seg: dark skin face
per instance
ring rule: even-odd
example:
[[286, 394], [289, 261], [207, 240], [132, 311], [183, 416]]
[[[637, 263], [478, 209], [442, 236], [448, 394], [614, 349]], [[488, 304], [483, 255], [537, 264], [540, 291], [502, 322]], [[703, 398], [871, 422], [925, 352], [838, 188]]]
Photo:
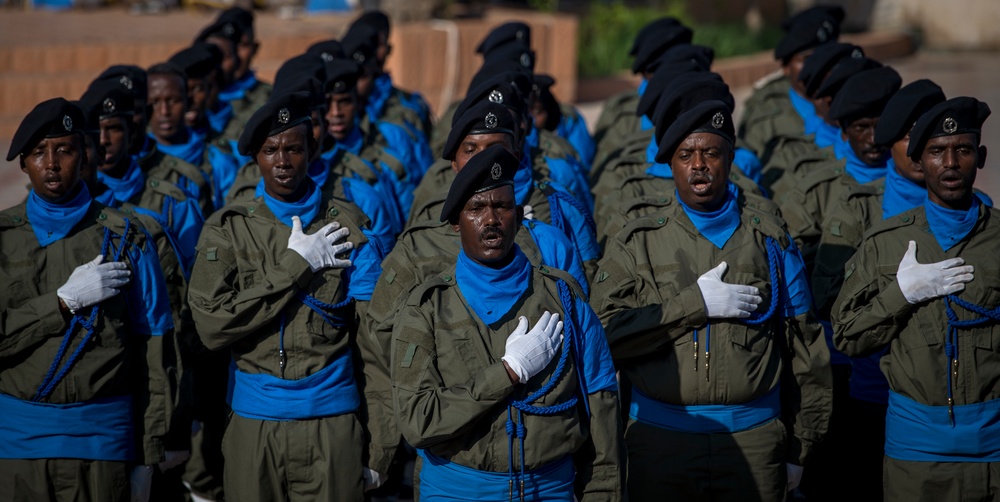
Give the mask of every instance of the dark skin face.
[[267, 138], [259, 151], [255, 152], [254, 157], [259, 167], [266, 193], [278, 200], [286, 202], [293, 202], [298, 200], [305, 194], [305, 187], [302, 183], [307, 176], [310, 158], [309, 123], [304, 123]]
[[211, 43], [219, 47], [223, 54], [223, 59], [220, 65], [220, 69], [222, 73], [221, 80], [224, 86], [227, 86], [234, 81], [234, 76], [240, 63], [233, 42], [221, 36], [213, 36], [206, 39], [206, 42]]
[[940, 206], [955, 210], [967, 210], [972, 203], [973, 187], [977, 173], [985, 164], [987, 151], [985, 146], [979, 145], [975, 134], [968, 133], [933, 138], [928, 141], [921, 155], [919, 164], [924, 173], [929, 199]]
[[478, 263], [491, 268], [500, 268], [508, 264], [513, 256], [511, 250], [515, 242], [515, 236], [520, 227], [523, 216], [523, 209], [516, 204], [513, 187], [509, 184], [495, 189], [475, 194], [469, 199], [459, 213], [457, 222], [452, 222], [452, 229], [460, 233], [462, 247], [467, 256]]
[[378, 73], [378, 68], [373, 64], [366, 64], [362, 66], [362, 74], [358, 77], [356, 85], [356, 91], [359, 101], [365, 101], [370, 95], [372, 91], [374, 83], [374, 80]]
[[358, 100], [354, 92], [346, 93], [334, 93], [329, 96], [326, 118], [328, 123], [327, 128], [329, 134], [340, 142], [353, 132]]
[[909, 133], [902, 139], [894, 143], [890, 148], [890, 152], [895, 165], [895, 170], [906, 179], [923, 186], [925, 184], [924, 175], [919, 163], [915, 163], [908, 157], [906, 153], [910, 141]]
[[832, 101], [832, 97], [822, 97], [811, 100], [815, 108], [817, 116], [821, 117], [825, 123], [836, 126], [836, 121], [831, 121], [828, 117], [829, 112]]
[[236, 47], [236, 52], [239, 63], [234, 74], [234, 79], [238, 80], [244, 77], [249, 71], [251, 63], [255, 55], [259, 48], [259, 42], [254, 41], [254, 35], [251, 31], [242, 35], [239, 42]]
[[699, 132], [690, 134], [678, 147], [672, 157], [670, 162], [679, 198], [689, 207], [698, 211], [707, 212], [717, 210], [725, 200], [730, 169], [734, 156], [733, 146], [724, 138], [713, 133]]
[[868, 166], [880, 166], [886, 162], [889, 156], [889, 152], [887, 148], [875, 144], [874, 140], [875, 130], [879, 117], [855, 119], [842, 128], [842, 138], [847, 141], [857, 157]]
[[[310, 128], [310, 131], [313, 137], [315, 145], [323, 145], [326, 134], [326, 128], [325, 119], [321, 110], [313, 110], [311, 113], [312, 124]], [[314, 148], [313, 159], [321, 153], [319, 148]]]
[[378, 64], [379, 72], [383, 72], [388, 55], [391, 53], [392, 47], [388, 42], [388, 34], [384, 32], [379, 32], [379, 43], [375, 53]]
[[100, 159], [104, 159], [104, 149], [100, 143], [100, 135], [86, 134], [85, 139], [84, 159], [81, 166], [79, 176], [90, 188], [92, 181], [96, 178], [95, 174], [97, 170]]
[[541, 100], [535, 100], [532, 105], [530, 112], [533, 118], [535, 127], [544, 128], [548, 121], [548, 112], [544, 104]]
[[101, 171], [114, 177], [121, 177], [128, 168], [130, 161], [128, 154], [131, 136], [130, 129], [133, 125], [126, 117], [116, 116], [100, 120], [100, 146], [104, 149], [104, 154], [98, 167]]
[[209, 100], [211, 89], [211, 85], [207, 78], [188, 78], [188, 108], [184, 115], [185, 123], [190, 127], [197, 127], [204, 123], [205, 119], [205, 111]]
[[792, 88], [802, 96], [806, 96], [805, 84], [799, 80], [799, 76], [802, 70], [806, 58], [815, 51], [812, 49], [797, 53], [792, 56], [787, 64], [783, 64], [782, 69], [784, 76], [790, 79]]
[[79, 133], [55, 138], [43, 138], [36, 146], [20, 156], [20, 162], [21, 170], [28, 175], [33, 189], [41, 197], [50, 201], [58, 201], [71, 193], [80, 179], [80, 173], [86, 155], [83, 136]]
[[148, 98], [151, 110], [150, 127], [152, 133], [158, 142], [170, 145], [182, 143], [187, 140], [187, 130], [184, 123], [186, 111], [188, 107], [188, 98], [185, 88], [185, 82], [177, 75], [149, 75], [149, 94]]
[[455, 153], [455, 158], [451, 163], [452, 168], [455, 173], [460, 172], [471, 158], [480, 152], [495, 144], [500, 144], [516, 157], [520, 158], [520, 152], [515, 151], [513, 147], [513, 139], [510, 135], [503, 133], [486, 134], [467, 135], [459, 145]]

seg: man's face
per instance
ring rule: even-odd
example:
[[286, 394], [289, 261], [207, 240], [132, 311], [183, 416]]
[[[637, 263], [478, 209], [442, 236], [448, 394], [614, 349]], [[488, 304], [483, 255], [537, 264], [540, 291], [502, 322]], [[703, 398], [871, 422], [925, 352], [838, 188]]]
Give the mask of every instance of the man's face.
[[79, 133], [55, 138], [44, 138], [32, 149], [20, 157], [21, 168], [29, 177], [33, 190], [40, 196], [50, 201], [54, 201], [64, 197], [71, 192], [79, 180], [80, 172], [85, 155], [83, 137]]
[[842, 137], [847, 141], [857, 157], [866, 165], [875, 167], [883, 165], [888, 158], [889, 152], [887, 148], [875, 144], [874, 139], [875, 131], [879, 118], [877, 117], [862, 118], [851, 121], [842, 132]]
[[830, 125], [837, 126], [836, 121], [831, 121], [828, 117], [829, 112], [832, 101], [832, 97], [827, 96], [813, 99], [812, 101], [817, 115], [824, 120], [823, 121]]
[[734, 155], [732, 146], [725, 138], [712, 133], [700, 132], [690, 134], [678, 147], [671, 159], [670, 163], [679, 197], [690, 208], [704, 212], [712, 211], [718, 208], [725, 199], [730, 168]]
[[495, 144], [501, 144], [509, 152], [519, 158], [519, 152], [515, 152], [513, 148], [513, 141], [510, 135], [503, 133], [485, 134], [467, 135], [459, 145], [455, 153], [455, 158], [451, 163], [453, 171], [456, 173], [460, 172], [471, 158], [480, 152]]
[[984, 166], [986, 155], [986, 148], [979, 145], [975, 134], [968, 133], [933, 138], [928, 141], [920, 157], [920, 166], [923, 170], [930, 200], [944, 207], [959, 210], [967, 209], [973, 193], [973, 185], [979, 168]]
[[337, 140], [341, 141], [353, 132], [357, 105], [357, 98], [353, 91], [346, 93], [335, 93], [330, 95], [329, 100], [329, 105], [326, 117], [328, 124], [328, 133]]
[[234, 79], [238, 80], [246, 75], [249, 71], [251, 62], [259, 47], [259, 43], [255, 41], [252, 33], [247, 32], [242, 35], [238, 44], [237, 43], [236, 51], [239, 63], [234, 74]]
[[[327, 133], [326, 128], [325, 117], [321, 110], [314, 109], [311, 112], [312, 125], [310, 131], [314, 139], [316, 145], [323, 145]], [[312, 152], [314, 157], [319, 156], [321, 148], [316, 148], [316, 152]]]
[[152, 134], [161, 142], [171, 144], [184, 134], [184, 122], [187, 105], [187, 96], [184, 90], [184, 83], [178, 75], [154, 75], [149, 75], [149, 93], [148, 98], [151, 110], [150, 127]]
[[803, 67], [806, 58], [814, 52], [814, 48], [798, 53], [792, 56], [787, 64], [783, 65], [782, 69], [785, 76], [790, 79], [792, 87], [802, 96], [806, 96], [805, 84], [799, 80], [799, 76]]
[[195, 127], [202, 123], [205, 119], [205, 112], [210, 96], [210, 84], [208, 80], [204, 78], [188, 78], [188, 108], [184, 116], [186, 125], [190, 127]]
[[278, 134], [268, 137], [260, 149], [255, 155], [255, 159], [258, 164], [266, 192], [276, 199], [288, 202], [297, 200], [301, 195], [299, 191], [303, 181], [307, 175], [310, 157], [308, 137], [309, 131], [309, 124], [300, 124]]
[[230, 40], [220, 36], [213, 36], [206, 39], [207, 42], [214, 44], [220, 48], [223, 54], [223, 58], [220, 67], [222, 73], [221, 78], [223, 86], [227, 86], [234, 81], [234, 76], [240, 64], [238, 57], [234, 48], [234, 44]]
[[88, 184], [92, 180], [99, 165], [104, 156], [104, 149], [100, 143], [100, 136], [92, 134], [84, 134], [84, 158], [82, 162], [79, 174], [79, 178]]
[[107, 172], [112, 171], [121, 164], [128, 156], [130, 144], [130, 129], [131, 123], [125, 118], [120, 116], [116, 116], [100, 120], [100, 144], [103, 148], [105, 153], [99, 164], [99, 169], [103, 172]]
[[534, 122], [534, 126], [540, 128], [545, 128], [548, 122], [548, 112], [542, 100], [538, 99], [533, 102], [530, 111]]
[[388, 42], [388, 35], [383, 32], [379, 32], [379, 44], [375, 52], [376, 58], [380, 72], [384, 70], [385, 64], [388, 56], [391, 52], [391, 46]]
[[914, 163], [906, 153], [909, 143], [910, 137], [908, 132], [902, 139], [894, 143], [890, 148], [890, 153], [895, 165], [895, 169], [904, 177], [909, 180], [920, 185], [924, 185], [924, 174], [918, 163]]
[[370, 64], [366, 64], [361, 67], [362, 72], [359, 76], [356, 83], [356, 92], [359, 100], [364, 101], [369, 97], [372, 91], [377, 68]]
[[515, 241], [515, 236], [520, 226], [523, 213], [522, 208], [516, 204], [512, 185], [508, 185], [473, 195], [466, 203], [459, 214], [457, 224], [452, 225], [453, 230], [459, 232], [463, 250], [469, 258], [483, 265], [496, 268], [505, 265]]

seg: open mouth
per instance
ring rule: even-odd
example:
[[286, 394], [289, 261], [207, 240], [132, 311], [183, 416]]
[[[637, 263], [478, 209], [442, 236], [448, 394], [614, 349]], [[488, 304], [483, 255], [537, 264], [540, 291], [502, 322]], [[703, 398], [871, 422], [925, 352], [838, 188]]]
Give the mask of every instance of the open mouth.
[[483, 233], [481, 237], [481, 241], [489, 247], [499, 247], [503, 241], [503, 237], [502, 233], [494, 231], [489, 231]]
[[693, 192], [698, 195], [705, 195], [711, 190], [712, 178], [704, 176], [697, 176], [692, 178], [688, 181]]
[[964, 179], [960, 175], [956, 174], [944, 174], [939, 178], [942, 186], [949, 189], [959, 189], [964, 187]]

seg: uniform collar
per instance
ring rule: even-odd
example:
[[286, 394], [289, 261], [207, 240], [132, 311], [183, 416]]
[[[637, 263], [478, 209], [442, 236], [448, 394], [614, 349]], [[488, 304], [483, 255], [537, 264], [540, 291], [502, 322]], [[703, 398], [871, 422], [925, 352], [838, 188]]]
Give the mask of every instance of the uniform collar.
[[943, 250], [947, 251], [958, 243], [966, 238], [977, 224], [981, 202], [978, 195], [974, 193], [972, 204], [968, 210], [954, 210], [942, 207], [925, 197], [923, 205], [930, 229]]
[[911, 181], [898, 173], [894, 164], [887, 169], [884, 187], [882, 206], [882, 218], [887, 219], [908, 210], [922, 205], [927, 197], [927, 192], [926, 188]]
[[740, 214], [736, 195], [737, 187], [732, 183], [728, 181], [726, 198], [720, 208], [714, 211], [706, 212], [697, 211], [687, 206], [675, 191], [675, 197], [685, 213], [701, 234], [721, 250], [738, 228], [740, 223]]
[[37, 195], [35, 191], [31, 190], [26, 204], [27, 218], [31, 225], [41, 247], [45, 247], [67, 236], [74, 227], [84, 218], [90, 207], [91, 197], [89, 190], [83, 181], [79, 181], [77, 190], [75, 194], [57, 202], [51, 202]]
[[259, 180], [254, 196], [263, 197], [265, 204], [278, 219], [287, 226], [292, 227], [292, 216], [299, 216], [304, 229], [318, 216], [320, 208], [321, 192], [311, 178], [307, 178], [302, 182], [309, 184], [306, 194], [297, 201], [291, 202], [285, 202], [277, 200], [266, 193], [263, 179]]
[[848, 174], [856, 181], [861, 184], [867, 183], [885, 177], [889, 163], [884, 163], [880, 166], [870, 166], [861, 161], [857, 156], [847, 141], [842, 138], [838, 138], [834, 146], [837, 158], [845, 160], [846, 164], [845, 168]]
[[520, 299], [523, 293], [530, 288], [531, 265], [516, 243], [510, 252], [515, 254], [511, 262], [501, 269], [494, 269], [475, 262], [465, 254], [464, 250], [459, 253], [456, 265], [456, 283], [470, 306], [480, 319], [487, 325], [492, 324], [505, 316]]

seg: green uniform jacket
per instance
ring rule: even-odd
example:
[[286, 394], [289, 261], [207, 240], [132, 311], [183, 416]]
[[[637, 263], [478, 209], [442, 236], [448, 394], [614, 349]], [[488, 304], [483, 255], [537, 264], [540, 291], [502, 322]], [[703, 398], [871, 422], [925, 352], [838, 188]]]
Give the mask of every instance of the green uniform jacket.
[[[261, 82], [258, 82], [253, 88], [247, 91], [242, 99], [230, 101], [230, 103], [233, 107], [234, 115], [222, 136], [237, 140], [242, 132], [253, 113], [267, 102], [273, 89], [273, 85]], [[235, 132], [235, 137], [231, 136]]]
[[192, 181], [199, 188], [199, 204], [202, 208], [202, 212], [206, 217], [214, 211], [212, 199], [212, 188], [207, 176], [200, 168], [171, 155], [165, 154], [158, 149], [154, 140], [149, 153], [138, 161], [140, 168], [150, 177], [165, 181], [178, 186], [182, 177]]
[[[947, 251], [943, 251], [928, 226], [923, 207], [915, 208], [873, 225], [855, 255], [847, 264], [844, 283], [833, 309], [834, 340], [838, 349], [850, 356], [865, 356], [889, 345], [889, 352], [882, 358], [881, 367], [892, 390], [920, 403], [933, 406], [947, 406], [948, 359], [944, 351], [948, 325], [944, 300], [939, 298], [912, 305], [906, 301], [895, 278], [899, 264], [911, 240], [917, 244], [917, 261], [924, 264], [960, 257], [975, 268], [974, 278], [957, 296], [969, 302], [991, 309], [1000, 305], [1000, 267], [997, 260], [996, 246], [1000, 239], [1000, 211], [981, 205], [977, 223], [970, 235]], [[993, 323], [976, 328], [959, 330], [956, 373], [953, 377], [953, 393], [955, 406], [1000, 399], [1000, 325]], [[958, 320], [979, 317], [954, 304]]]
[[[351, 176], [356, 174], [367, 183], [371, 185], [378, 181], [377, 176], [367, 164], [359, 157], [344, 150], [340, 150], [336, 156], [330, 161], [331, 174], [322, 188], [325, 191], [332, 191], [337, 197], [344, 199], [343, 185], [335, 182], [343, 176]], [[227, 202], [231, 203], [239, 201], [245, 201], [255, 198], [256, 188], [261, 179], [260, 169], [256, 162], [252, 160], [238, 170], [234, 183], [227, 196]]]
[[822, 225], [829, 211], [846, 192], [860, 184], [844, 170], [844, 161], [831, 161], [819, 167], [813, 172], [803, 178], [793, 190], [783, 194], [776, 199], [786, 222], [789, 233], [795, 241], [806, 263], [807, 269], [811, 273], [822, 232]]
[[764, 307], [771, 303], [772, 290], [765, 241], [770, 236], [785, 249], [790, 245], [780, 217], [741, 206], [740, 226], [721, 251], [705, 239], [677, 203], [633, 221], [609, 241], [591, 296], [591, 302], [604, 324], [616, 365], [636, 388], [658, 401], [680, 405], [744, 403], [763, 396], [780, 383], [782, 395], [782, 418], [790, 434], [787, 461], [801, 466], [811, 448], [826, 432], [832, 405], [832, 380], [829, 364], [829, 352], [819, 327], [809, 312], [784, 319], [780, 327], [770, 323], [758, 326], [724, 320], [711, 321], [711, 355], [707, 358], [703, 347], [694, 346], [692, 332], [699, 329], [704, 339], [706, 324], [705, 304], [696, 279], [725, 260], [730, 266], [724, 278], [725, 282], [759, 287]]
[[595, 158], [594, 166], [603, 162], [609, 154], [624, 145], [624, 139], [632, 133], [640, 130], [641, 119], [636, 113], [640, 97], [637, 90], [629, 90], [613, 96], [606, 100], [601, 114], [594, 128]]
[[[444, 273], [432, 278], [412, 292], [393, 329], [391, 367], [395, 413], [403, 435], [410, 444], [461, 465], [485, 471], [506, 473], [508, 469], [507, 405], [510, 399], [520, 399], [537, 390], [548, 381], [557, 364], [558, 357], [524, 385], [512, 385], [502, 362], [507, 337], [517, 327], [519, 315], [537, 321], [544, 311], [563, 312], [556, 281], [564, 280], [578, 298], [582, 293], [576, 283], [567, 273], [546, 268], [534, 269], [524, 297], [517, 307], [492, 326], [485, 325], [472, 311], [456, 284], [453, 264]], [[589, 421], [582, 405], [553, 416], [523, 415], [527, 434], [524, 455], [526, 469], [536, 469], [568, 455], [574, 455], [577, 468], [576, 484], [582, 500], [621, 500], [623, 493], [622, 431], [616, 392], [598, 391], [587, 396], [591, 414]], [[577, 392], [576, 364], [571, 357], [566, 366], [567, 371], [551, 393], [534, 404], [543, 406], [564, 402]], [[511, 460], [516, 471], [520, 466], [520, 457]]]

